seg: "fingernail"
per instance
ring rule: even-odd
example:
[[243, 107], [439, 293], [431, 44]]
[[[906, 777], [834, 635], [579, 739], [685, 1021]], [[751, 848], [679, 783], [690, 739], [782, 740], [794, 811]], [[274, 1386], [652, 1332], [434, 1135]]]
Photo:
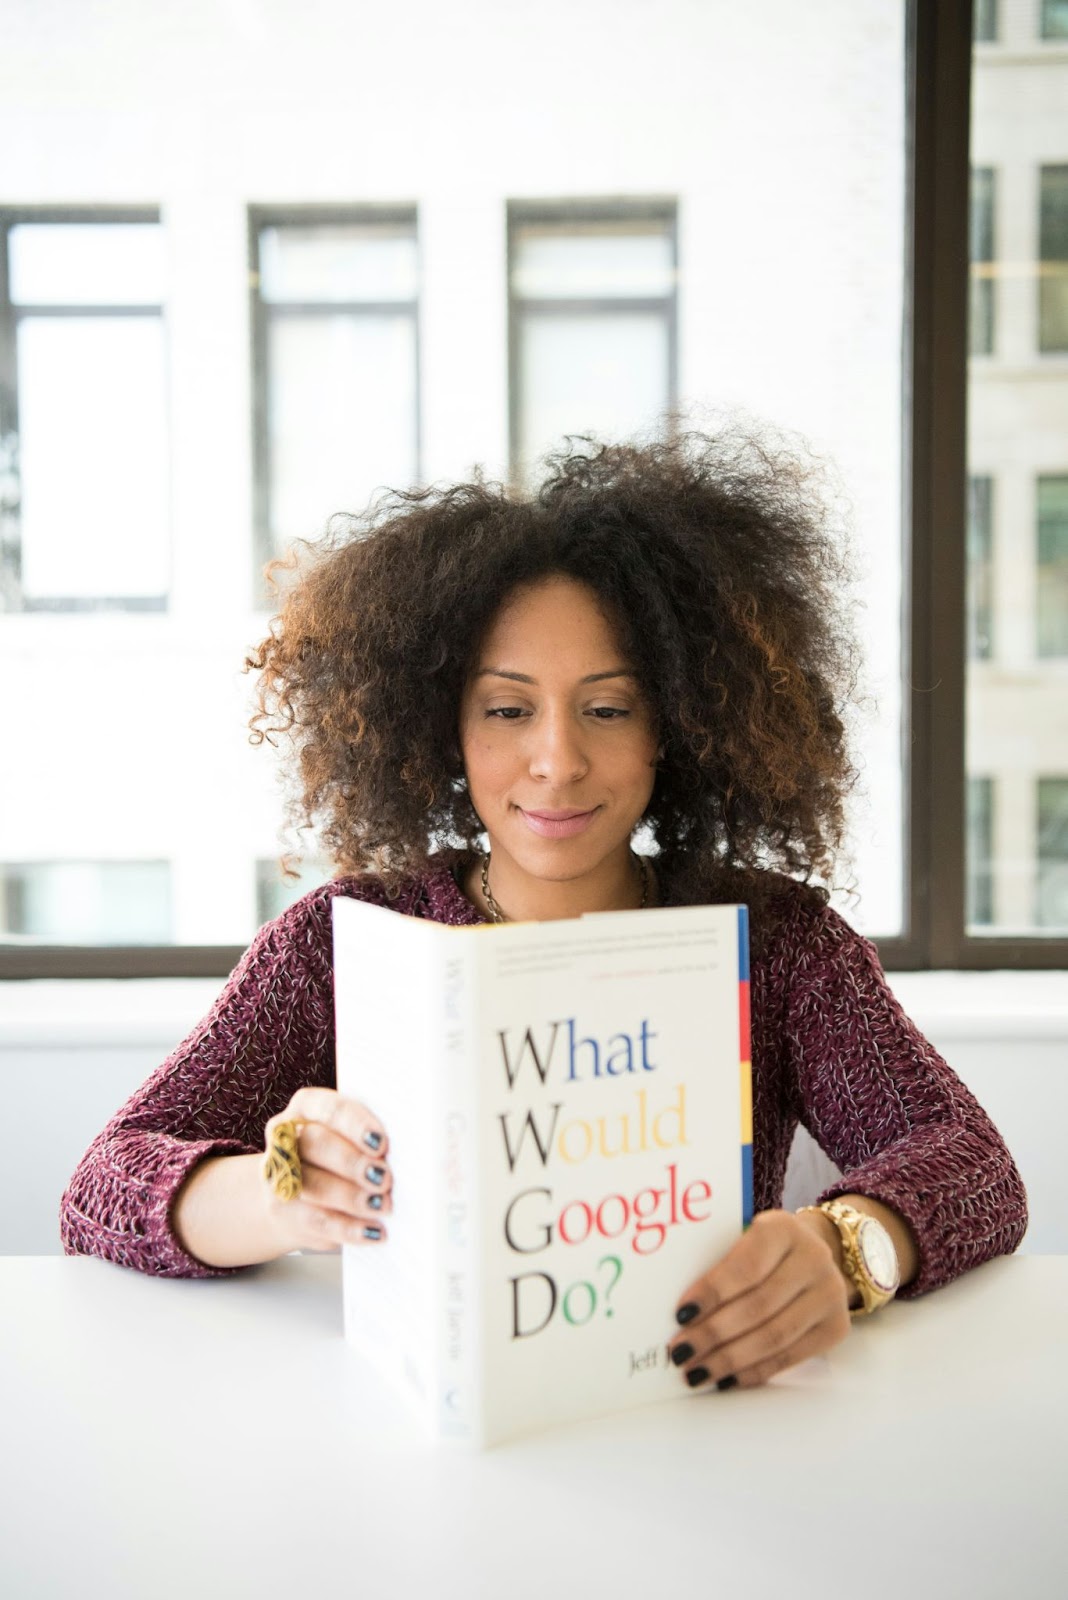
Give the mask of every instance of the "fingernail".
[[738, 1381], [736, 1376], [732, 1374], [718, 1380], [716, 1384], [717, 1390], [724, 1391], [736, 1386]]
[[364, 1143], [373, 1151], [378, 1151], [381, 1147], [382, 1143], [382, 1139], [381, 1135], [374, 1131], [368, 1131], [364, 1136]]
[[368, 1199], [368, 1205], [371, 1209], [380, 1210], [383, 1204], [383, 1196], [380, 1194], [373, 1194]]
[[692, 1357], [694, 1353], [693, 1347], [688, 1343], [684, 1342], [673, 1348], [670, 1354], [672, 1362], [676, 1365], [682, 1365]]
[[702, 1366], [693, 1369], [686, 1374], [686, 1380], [691, 1388], [695, 1387], [708, 1379], [709, 1373], [707, 1369]]
[[372, 1166], [367, 1169], [367, 1177], [368, 1181], [374, 1184], [381, 1184], [385, 1175], [385, 1169], [379, 1166]]
[[364, 1238], [371, 1240], [379, 1240], [382, 1236], [382, 1230], [374, 1226], [364, 1226], [363, 1233]]
[[694, 1319], [699, 1313], [699, 1306], [695, 1303], [690, 1302], [684, 1305], [676, 1311], [676, 1321], [681, 1325], [685, 1325]]

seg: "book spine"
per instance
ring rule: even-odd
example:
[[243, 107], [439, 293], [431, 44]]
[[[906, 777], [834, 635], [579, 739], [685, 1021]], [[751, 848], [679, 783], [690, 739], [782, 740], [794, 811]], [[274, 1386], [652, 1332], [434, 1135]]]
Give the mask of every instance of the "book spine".
[[751, 1060], [749, 939], [748, 908], [740, 905], [737, 910], [737, 926], [739, 989], [739, 1045], [740, 1067], [741, 1145], [742, 1227], [747, 1229], [753, 1218], [754, 1205], [753, 1190], [752, 1075]]
[[478, 1121], [476, 1008], [477, 996], [477, 954], [470, 933], [449, 933], [444, 951], [442, 981], [443, 1068], [437, 1123], [438, 1151], [442, 1176], [438, 1214], [439, 1233], [437, 1303], [438, 1331], [438, 1432], [442, 1437], [480, 1443], [482, 1407], [479, 1349], [481, 1232], [477, 1204]]

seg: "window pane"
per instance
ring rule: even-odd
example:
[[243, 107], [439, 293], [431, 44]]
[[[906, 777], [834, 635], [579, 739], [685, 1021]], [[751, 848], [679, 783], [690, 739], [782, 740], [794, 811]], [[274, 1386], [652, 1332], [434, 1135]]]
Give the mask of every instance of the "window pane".
[[9, 234], [10, 295], [15, 305], [104, 306], [159, 306], [164, 300], [164, 262], [162, 229], [158, 224], [138, 223], [77, 224], [32, 223], [14, 225]]
[[972, 477], [969, 481], [967, 548], [968, 595], [967, 616], [968, 656], [973, 659], [988, 659], [992, 653], [992, 581], [992, 485], [990, 477]]
[[1068, 0], [1041, 0], [1041, 36], [1045, 39], [1068, 39]]
[[1041, 778], [1038, 785], [1038, 847], [1039, 865], [1037, 919], [1040, 927], [1065, 933], [1068, 929], [1068, 777]]
[[1039, 315], [1039, 347], [1043, 352], [1068, 351], [1068, 165], [1041, 168]]
[[18, 325], [18, 387], [21, 496], [22, 585], [25, 599], [163, 596], [168, 590], [168, 490], [163, 331], [159, 317], [25, 317]]
[[4, 917], [3, 935], [37, 939], [47, 943], [107, 945], [112, 944], [155, 945], [168, 943], [172, 937], [170, 866], [169, 862], [67, 862], [15, 862], [0, 866], [1, 903]]
[[966, 920], [970, 932], [994, 922], [992, 861], [993, 853], [993, 784], [988, 777], [969, 778], [966, 787], [968, 857]]
[[970, 255], [969, 345], [972, 354], [991, 354], [994, 348], [994, 176], [992, 169], [973, 169], [971, 176]]
[[997, 0], [974, 0], [973, 9], [973, 37], [978, 42], [991, 42], [997, 40]]
[[582, 224], [562, 234], [558, 228], [527, 225], [515, 231], [512, 285], [514, 295], [527, 298], [591, 298], [599, 300], [617, 297], [640, 298], [670, 294], [675, 278], [672, 238], [659, 223], [642, 230], [633, 223], [607, 222]]
[[1043, 477], [1038, 480], [1037, 654], [1041, 657], [1068, 657], [1068, 475], [1060, 477]]
[[377, 486], [409, 486], [417, 472], [415, 445], [416, 393], [415, 326], [410, 315], [274, 315], [268, 329], [270, 492], [272, 538], [277, 549], [295, 538], [316, 537], [332, 514], [361, 510]]
[[331, 879], [332, 871], [327, 862], [305, 859], [291, 867], [297, 874], [296, 878], [285, 876], [277, 859], [261, 859], [256, 861], [256, 917], [258, 926], [277, 917], [291, 905], [315, 888]]
[[297, 304], [407, 301], [417, 298], [416, 241], [410, 224], [388, 229], [376, 224], [331, 225], [264, 227], [259, 234], [260, 294], [264, 302]]
[[[997, 52], [977, 51], [973, 61], [972, 145], [976, 166], [972, 192], [972, 255], [999, 259], [996, 347], [1004, 361], [975, 363], [968, 388], [969, 522], [967, 587], [969, 656], [966, 679], [966, 771], [969, 781], [966, 875], [969, 929], [974, 935], [1033, 936], [1064, 929], [1064, 870], [1058, 831], [1062, 802], [1051, 788], [1068, 769], [1068, 704], [1064, 671], [1068, 640], [1068, 363], [1049, 360], [1045, 352], [1068, 344], [1068, 308], [1062, 271], [1068, 271], [1068, 166], [1042, 166], [1047, 153], [1068, 148], [1068, 64], [1063, 51], [1032, 52], [1008, 75]], [[1042, 259], [1039, 294], [1032, 296], [1029, 267], [1038, 243]], [[1010, 11], [1004, 25], [1019, 28], [1020, 16]], [[996, 194], [981, 172], [997, 174]]]
[[527, 314], [521, 324], [520, 355], [523, 384], [521, 400], [521, 458], [526, 469], [548, 448], [561, 443], [563, 434], [589, 431], [620, 441], [652, 427], [668, 403], [668, 343], [664, 317], [657, 313], [578, 315], [549, 315]]

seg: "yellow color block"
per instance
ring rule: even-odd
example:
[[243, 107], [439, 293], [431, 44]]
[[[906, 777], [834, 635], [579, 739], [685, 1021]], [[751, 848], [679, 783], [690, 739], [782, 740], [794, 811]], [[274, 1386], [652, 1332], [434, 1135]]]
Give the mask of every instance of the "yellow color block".
[[740, 1063], [741, 1117], [741, 1144], [752, 1144], [752, 1089], [751, 1062], [747, 1060]]

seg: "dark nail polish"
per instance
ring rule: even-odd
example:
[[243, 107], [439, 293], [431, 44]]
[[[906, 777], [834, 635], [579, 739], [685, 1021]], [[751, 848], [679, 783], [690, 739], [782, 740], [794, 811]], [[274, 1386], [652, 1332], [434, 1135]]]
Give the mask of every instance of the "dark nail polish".
[[365, 1226], [363, 1230], [363, 1235], [366, 1239], [373, 1240], [379, 1240], [382, 1236], [382, 1230], [374, 1226]]
[[374, 1131], [368, 1131], [364, 1136], [364, 1143], [373, 1151], [378, 1151], [381, 1147], [382, 1143], [382, 1139], [381, 1135]]
[[682, 1365], [692, 1357], [694, 1353], [693, 1347], [688, 1343], [684, 1342], [673, 1348], [670, 1354], [672, 1362], [676, 1365]]
[[736, 1376], [732, 1374], [718, 1380], [716, 1386], [718, 1391], [723, 1391], [736, 1386], [738, 1381]]
[[702, 1366], [693, 1369], [686, 1374], [686, 1380], [691, 1388], [695, 1387], [708, 1379], [709, 1373], [707, 1369]]
[[378, 1210], [382, 1208], [383, 1202], [383, 1196], [380, 1194], [374, 1194], [368, 1197], [368, 1206], [372, 1209]]
[[699, 1313], [699, 1306], [695, 1303], [690, 1302], [684, 1305], [676, 1311], [676, 1321], [681, 1325], [685, 1325], [694, 1319]]
[[367, 1169], [367, 1177], [368, 1181], [374, 1184], [381, 1184], [385, 1175], [385, 1169], [379, 1166], [372, 1166]]

